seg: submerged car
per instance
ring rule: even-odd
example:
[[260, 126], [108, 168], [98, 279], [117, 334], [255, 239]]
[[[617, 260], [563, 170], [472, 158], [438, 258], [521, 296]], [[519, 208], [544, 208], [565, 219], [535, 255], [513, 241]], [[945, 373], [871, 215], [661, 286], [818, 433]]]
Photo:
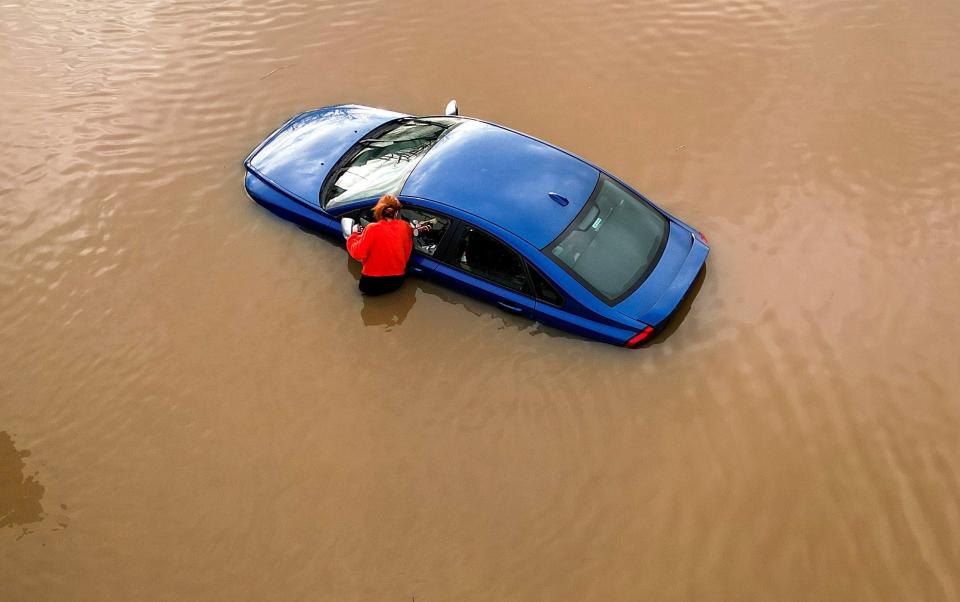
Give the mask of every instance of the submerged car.
[[658, 332], [680, 304], [704, 265], [710, 248], [702, 233], [662, 210], [619, 179], [587, 161], [547, 143], [496, 124], [460, 115], [452, 101], [444, 115], [418, 117], [359, 105], [330, 106], [296, 115], [269, 136], [245, 159], [245, 188], [252, 199], [279, 215], [313, 229], [339, 235], [343, 217], [363, 223], [371, 220], [371, 209], [381, 194], [395, 194], [403, 203], [402, 217], [412, 223], [416, 234], [408, 273], [439, 282], [518, 314], [564, 330], [617, 345], [635, 348]]

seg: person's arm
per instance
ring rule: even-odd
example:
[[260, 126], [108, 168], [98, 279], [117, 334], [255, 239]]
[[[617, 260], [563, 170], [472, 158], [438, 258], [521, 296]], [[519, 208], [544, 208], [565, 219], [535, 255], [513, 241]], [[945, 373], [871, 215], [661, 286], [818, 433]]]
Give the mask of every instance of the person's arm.
[[347, 249], [351, 257], [361, 262], [366, 262], [373, 239], [372, 233], [375, 229], [372, 224], [361, 232], [353, 232], [347, 240]]

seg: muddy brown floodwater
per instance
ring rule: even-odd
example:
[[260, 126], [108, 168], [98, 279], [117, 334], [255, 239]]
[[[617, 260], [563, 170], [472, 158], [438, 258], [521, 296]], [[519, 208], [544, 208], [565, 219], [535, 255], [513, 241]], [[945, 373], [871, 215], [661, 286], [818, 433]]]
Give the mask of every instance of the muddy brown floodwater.
[[[0, 600], [960, 600], [960, 34], [960, 3], [953, 0], [602, 2], [401, 2], [11, 0], [0, 9]], [[671, 336], [641, 351], [627, 351], [565, 335], [425, 282], [412, 281], [393, 297], [364, 300], [356, 290], [356, 271], [338, 243], [303, 231], [253, 204], [242, 190], [242, 157], [272, 130], [299, 110], [353, 101], [417, 114], [437, 113], [452, 96], [465, 113], [529, 132], [602, 164], [708, 235], [713, 245], [705, 279], [688, 315]]]

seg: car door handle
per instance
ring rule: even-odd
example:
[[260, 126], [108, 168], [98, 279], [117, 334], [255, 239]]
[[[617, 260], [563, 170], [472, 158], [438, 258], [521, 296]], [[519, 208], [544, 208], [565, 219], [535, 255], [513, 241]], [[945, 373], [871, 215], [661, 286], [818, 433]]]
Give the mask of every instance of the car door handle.
[[424, 272], [424, 268], [423, 268], [419, 266], [411, 266], [410, 271], [417, 274], [421, 274]]
[[498, 301], [497, 304], [500, 307], [514, 313], [522, 313], [524, 308], [517, 306], [513, 305], [504, 301]]

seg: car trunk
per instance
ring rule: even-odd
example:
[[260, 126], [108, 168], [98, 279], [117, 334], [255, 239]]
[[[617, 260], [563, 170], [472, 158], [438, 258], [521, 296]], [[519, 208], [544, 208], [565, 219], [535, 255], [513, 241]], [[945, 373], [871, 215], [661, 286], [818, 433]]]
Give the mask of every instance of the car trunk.
[[675, 310], [695, 279], [707, 256], [709, 248], [701, 242], [688, 230], [671, 221], [667, 243], [655, 268], [639, 288], [616, 306], [617, 311], [631, 318], [637, 319], [651, 326], [658, 326]]

